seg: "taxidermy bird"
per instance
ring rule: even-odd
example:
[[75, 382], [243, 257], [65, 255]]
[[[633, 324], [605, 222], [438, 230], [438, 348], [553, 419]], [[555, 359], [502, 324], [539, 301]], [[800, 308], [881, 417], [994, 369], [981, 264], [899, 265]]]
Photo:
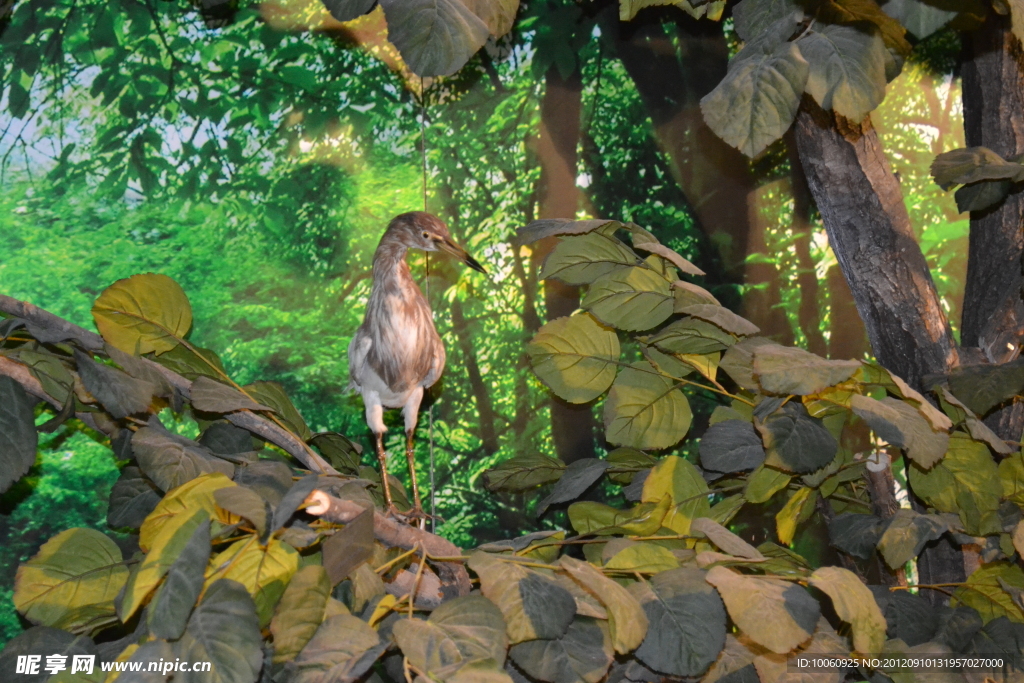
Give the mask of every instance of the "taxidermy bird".
[[485, 274], [484, 268], [452, 239], [444, 222], [429, 213], [410, 211], [391, 220], [374, 254], [372, 272], [372, 286], [363, 323], [355, 333], [348, 350], [351, 385], [362, 395], [367, 423], [374, 435], [376, 452], [380, 465], [385, 505], [389, 514], [397, 514], [387, 477], [383, 413], [384, 408], [402, 408], [406, 437], [406, 453], [412, 484], [414, 508], [404, 516], [423, 517], [414, 464], [413, 437], [424, 392], [438, 380], [445, 366], [446, 357], [444, 345], [435, 328], [429, 304], [413, 279], [406, 258], [407, 250], [445, 251], [475, 270]]

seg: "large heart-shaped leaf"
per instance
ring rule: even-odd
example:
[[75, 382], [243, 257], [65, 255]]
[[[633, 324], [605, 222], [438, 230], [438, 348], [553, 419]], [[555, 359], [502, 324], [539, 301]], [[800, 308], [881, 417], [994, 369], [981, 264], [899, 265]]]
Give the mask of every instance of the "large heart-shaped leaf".
[[639, 259], [635, 253], [625, 244], [605, 231], [595, 231], [580, 235], [563, 237], [546, 258], [540, 275], [541, 279], [555, 278], [571, 285], [588, 285], [603, 276], [618, 270], [636, 266]]
[[811, 576], [809, 581], [810, 585], [823, 591], [830, 597], [837, 614], [843, 620], [851, 625], [854, 648], [861, 653], [876, 653], [881, 651], [886, 639], [886, 621], [869, 588], [851, 571], [839, 567], [828, 566], [818, 568]]
[[97, 327], [104, 339], [117, 348], [129, 354], [140, 355], [152, 352], [159, 354], [170, 350], [178, 345], [180, 340], [185, 337], [192, 325], [192, 311], [187, 297], [181, 287], [169, 276], [152, 273], [146, 273], [119, 280], [103, 291], [92, 307], [92, 313]]
[[256, 680], [263, 664], [259, 624], [253, 603], [243, 586], [233, 581], [221, 579], [211, 584], [206, 590], [202, 600], [191, 615], [184, 635], [174, 646], [175, 654], [186, 662], [211, 662], [211, 672], [187, 672], [182, 677], [183, 683], [251, 683]]
[[366, 622], [352, 615], [335, 615], [324, 621], [290, 667], [294, 667], [295, 675], [288, 679], [294, 683], [318, 683], [322, 681], [355, 681], [369, 669], [387, 646], [388, 642], [382, 643], [377, 632]]
[[623, 330], [648, 330], [662, 323], [674, 312], [674, 297], [670, 285], [670, 281], [650, 268], [632, 267], [614, 271], [597, 279], [588, 289], [581, 305], [604, 323]]
[[487, 25], [460, 0], [380, 0], [388, 25], [388, 39], [398, 49], [409, 68], [417, 75], [427, 77], [451, 75], [460, 69], [484, 44], [490, 34]]
[[679, 390], [673, 380], [660, 374], [648, 362], [638, 362], [626, 367], [618, 374], [605, 402], [603, 411], [607, 442], [617, 445], [643, 449], [658, 449], [673, 446], [684, 437], [690, 426], [692, 415], [686, 396]]
[[86, 528], [74, 528], [62, 532], [45, 543], [36, 555], [17, 569], [13, 599], [15, 606], [30, 622], [76, 632], [85, 632], [103, 623], [115, 621], [114, 599], [127, 580], [129, 572], [123, 562], [121, 551], [113, 541], [98, 531]]
[[888, 56], [883, 40], [877, 31], [858, 26], [826, 24], [806, 33], [797, 43], [802, 54], [810, 66], [806, 90], [824, 109], [830, 109], [852, 121], [859, 122], [880, 104], [885, 95], [886, 81], [885, 67]]
[[910, 484], [913, 491], [929, 505], [942, 512], [958, 513], [968, 534], [977, 536], [1000, 533], [1002, 529], [998, 510], [1003, 490], [997, 466], [984, 443], [970, 439], [967, 435], [957, 432], [948, 440], [949, 446], [944, 458], [928, 471], [914, 464], [910, 469]]
[[636, 651], [636, 656], [652, 669], [672, 676], [693, 677], [702, 675], [717, 658], [725, 643], [726, 629], [726, 616], [722, 601], [705, 581], [705, 572], [690, 568], [680, 568], [656, 574], [648, 581], [634, 583], [629, 586], [628, 591], [642, 606], [650, 624], [645, 639]]
[[774, 48], [750, 55], [737, 64], [731, 65], [728, 73], [715, 89], [701, 100], [701, 109], [708, 126], [726, 142], [750, 157], [756, 156], [785, 133], [794, 121], [809, 73], [809, 65], [794, 43], [783, 43]]
[[606, 576], [591, 564], [563, 555], [558, 561], [572, 579], [603, 603], [607, 609], [610, 634], [614, 650], [622, 654], [626, 654], [637, 648], [643, 641], [647, 633], [649, 624], [647, 616], [639, 603], [625, 588]]
[[230, 476], [234, 474], [234, 465], [211, 455], [207, 450], [195, 442], [157, 427], [144, 427], [136, 431], [132, 439], [132, 446], [142, 471], [162, 490], [167, 491], [182, 485], [202, 475], [217, 472]]
[[574, 619], [565, 634], [561, 638], [532, 640], [514, 645], [509, 652], [511, 659], [525, 672], [535, 679], [552, 683], [597, 683], [602, 680], [613, 659], [606, 622], [584, 617]]
[[6, 376], [0, 376], [0, 493], [4, 492], [16, 481], [26, 474], [35, 462], [38, 438], [34, 418], [34, 406], [38, 401], [28, 395], [16, 381]]
[[706, 580], [717, 588], [723, 599], [733, 622], [748, 636], [759, 644], [778, 654], [786, 654], [797, 646], [811, 638], [820, 614], [820, 606], [800, 585], [773, 579], [745, 576], [718, 565], [708, 572]]
[[596, 398], [605, 392], [615, 379], [616, 366], [620, 353], [620, 345], [615, 331], [598, 323], [591, 314], [585, 313], [554, 320], [543, 326], [527, 346], [534, 372], [556, 395], [571, 403], [585, 403]]
[[275, 608], [287, 585], [298, 568], [299, 556], [292, 546], [272, 537], [265, 546], [260, 545], [254, 535], [237, 541], [214, 557], [211, 562], [212, 572], [207, 574], [207, 585], [224, 578], [239, 582], [248, 590], [255, 604], [261, 628], [269, 624]]
[[321, 565], [308, 565], [297, 571], [288, 585], [278, 605], [270, 626], [270, 630], [274, 638], [274, 650], [273, 661], [278, 664], [293, 660], [311, 639], [324, 620], [332, 588], [326, 570]]

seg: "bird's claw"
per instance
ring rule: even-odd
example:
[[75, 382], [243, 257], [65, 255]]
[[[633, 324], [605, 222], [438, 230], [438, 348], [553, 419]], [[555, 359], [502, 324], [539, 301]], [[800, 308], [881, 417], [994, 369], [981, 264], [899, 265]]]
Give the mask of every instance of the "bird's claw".
[[385, 513], [386, 516], [411, 526], [417, 526], [422, 529], [425, 525], [426, 520], [439, 520], [440, 517], [427, 513], [419, 506], [414, 506], [408, 510], [402, 512], [393, 503]]

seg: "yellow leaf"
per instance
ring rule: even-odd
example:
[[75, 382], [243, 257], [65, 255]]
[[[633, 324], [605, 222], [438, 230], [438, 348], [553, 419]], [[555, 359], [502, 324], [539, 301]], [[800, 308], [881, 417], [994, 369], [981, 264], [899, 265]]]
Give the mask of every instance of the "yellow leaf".
[[291, 546], [272, 537], [267, 546], [261, 546], [254, 535], [237, 541], [213, 558], [206, 574], [205, 592], [214, 581], [223, 578], [231, 579], [243, 585], [254, 599], [261, 626], [265, 627], [271, 620], [275, 606], [298, 567], [299, 555]]
[[[168, 492], [161, 501], [145, 520], [140, 530], [140, 548], [147, 552], [152, 545], [152, 540], [169, 520], [186, 511], [190, 513], [200, 508], [209, 512], [211, 516], [226, 524], [233, 523], [229, 520], [228, 513], [216, 506], [213, 494], [218, 489], [236, 485], [227, 476], [219, 472], [201, 475]], [[235, 516], [234, 521], [239, 520]]]
[[776, 514], [777, 534], [780, 541], [783, 545], [790, 545], [793, 540], [798, 522], [807, 505], [813, 505], [815, 490], [808, 487], [803, 487], [792, 495], [784, 507]]
[[169, 276], [152, 273], [146, 273], [119, 280], [102, 292], [92, 307], [92, 313], [97, 327], [102, 337], [113, 346], [127, 353], [138, 355], [153, 352], [160, 354], [176, 347], [192, 326], [192, 311], [187, 297], [181, 287]]
[[371, 627], [376, 627], [377, 623], [387, 615], [397, 603], [397, 599], [394, 595], [386, 594], [380, 600], [376, 606], [368, 622]]

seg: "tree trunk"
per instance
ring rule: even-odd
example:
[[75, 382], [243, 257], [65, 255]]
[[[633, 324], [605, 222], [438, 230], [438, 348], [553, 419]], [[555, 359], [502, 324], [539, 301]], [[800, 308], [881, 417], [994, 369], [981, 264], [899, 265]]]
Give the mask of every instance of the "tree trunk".
[[700, 99], [714, 88], [726, 74], [730, 50], [720, 28], [707, 22], [682, 20], [673, 36], [652, 14], [647, 21], [639, 18], [627, 24], [611, 21], [604, 26], [615, 39], [616, 51], [639, 93], [652, 122], [657, 143], [668, 158], [673, 176], [686, 198], [702, 233], [717, 247], [728, 282], [747, 286], [740, 312], [762, 329], [762, 333], [781, 342], [792, 341], [790, 326], [783, 311], [776, 305], [781, 301], [777, 269], [770, 263], [746, 263], [746, 256], [767, 251], [763, 241], [765, 228], [755, 198], [756, 188], [747, 158], [716, 136], [705, 123], [699, 105]]
[[[958, 363], [958, 351], [922, 252], [915, 239], [900, 188], [869, 119], [860, 125], [850, 124], [824, 112], [807, 99], [795, 122], [797, 146], [811, 192], [819, 209], [832, 246], [865, 326], [874, 354], [881, 364], [919, 388], [924, 374], [947, 372]], [[917, 562], [923, 583], [963, 581], [963, 554], [943, 540], [922, 552]], [[944, 594], [928, 590], [930, 600], [937, 603], [948, 600]]]
[[[541, 168], [539, 194], [539, 218], [575, 218], [581, 194], [576, 185], [578, 156], [577, 149], [580, 133], [582, 80], [578, 69], [566, 80], [554, 64], [546, 73], [546, 91], [541, 103], [540, 135], [537, 144], [537, 153]], [[594, 441], [595, 424], [591, 404], [573, 405], [552, 396], [551, 403], [552, 432], [556, 453], [565, 463], [596, 456]], [[569, 315], [580, 307], [580, 290], [555, 280], [545, 280], [544, 294], [547, 321]], [[541, 262], [554, 246], [554, 237], [540, 242], [534, 252], [534, 258]]]
[[946, 372], [958, 363], [957, 348], [926, 263], [913, 233], [899, 183], [891, 170], [879, 140], [868, 119], [860, 126], [838, 121], [807, 100], [796, 121], [796, 138], [801, 162], [833, 248], [867, 330], [873, 351], [881, 364], [919, 388], [924, 374]]
[[[964, 346], [979, 347], [990, 362], [1002, 362], [1015, 357], [1024, 338], [1024, 303], [1021, 296], [1022, 279], [1021, 260], [1024, 249], [1024, 234], [1021, 229], [1024, 212], [1024, 192], [1017, 190], [996, 208], [971, 214], [967, 279], [965, 289], [960, 339]], [[1011, 34], [1009, 17], [992, 16], [976, 31], [965, 34], [962, 85], [965, 137], [968, 146], [985, 146], [1006, 158], [1024, 154], [1024, 76], [1020, 42]], [[999, 411], [987, 420], [1002, 438], [1018, 441], [1024, 428], [1024, 411], [1012, 406]]]

